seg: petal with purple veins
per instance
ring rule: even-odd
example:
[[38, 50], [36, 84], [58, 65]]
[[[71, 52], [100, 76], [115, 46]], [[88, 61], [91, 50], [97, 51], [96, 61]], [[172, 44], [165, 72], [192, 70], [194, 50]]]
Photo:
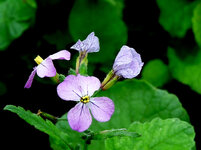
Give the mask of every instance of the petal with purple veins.
[[81, 87], [77, 76], [73, 75], [68, 75], [70, 76], [67, 76], [63, 82], [59, 84], [57, 88], [57, 92], [60, 98], [64, 100], [66, 100], [79, 101], [82, 96], [84, 96], [83, 88]]
[[74, 130], [79, 131], [77, 132], [82, 132], [88, 129], [91, 124], [92, 120], [91, 114], [90, 114], [88, 106], [82, 103], [79, 103], [69, 111], [67, 117], [70, 127]]
[[36, 71], [36, 67], [34, 67], [33, 70], [30, 75], [24, 87], [25, 88], [30, 88], [32, 84]]
[[38, 65], [36, 71], [37, 69], [37, 74], [40, 78], [47, 77], [54, 77], [56, 74], [56, 70], [51, 59], [52, 58], [46, 58], [46, 59], [42, 61], [42, 63]]
[[109, 120], [110, 120], [111, 117], [114, 111], [114, 104], [112, 100], [107, 97], [94, 97], [96, 98], [91, 98], [89, 105], [89, 107], [93, 116], [96, 120], [101, 122], [105, 122]]

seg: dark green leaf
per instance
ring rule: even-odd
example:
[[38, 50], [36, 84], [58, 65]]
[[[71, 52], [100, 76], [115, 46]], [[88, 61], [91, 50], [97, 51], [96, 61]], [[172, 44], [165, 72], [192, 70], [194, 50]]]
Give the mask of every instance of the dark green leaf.
[[186, 0], [157, 0], [158, 7], [160, 8], [160, 16], [159, 21], [160, 23], [166, 31], [167, 31], [173, 36], [181, 38], [184, 37], [188, 29], [190, 29], [192, 25], [192, 21], [193, 10], [196, 4], [196, 2], [189, 2]]
[[29, 28], [31, 24], [33, 24], [35, 18], [35, 14], [37, 6], [35, 0], [5, 0], [1, 2], [0, 3], [0, 50], [5, 50], [13, 40], [19, 37], [25, 30]]
[[136, 132], [140, 132], [141, 136], [137, 138], [133, 138], [127, 137], [107, 139], [106, 142], [106, 149], [111, 150], [109, 149], [121, 150], [122, 148], [125, 150], [143, 150], [147, 149], [148, 150], [152, 149], [157, 150], [188, 150], [192, 149], [195, 144], [194, 140], [195, 134], [194, 130], [192, 126], [186, 122], [174, 118], [163, 120], [156, 118], [149, 122], [142, 123], [138, 122], [135, 122], [129, 126], [129, 131]]
[[25, 111], [22, 107], [18, 107], [11, 105], [7, 105], [4, 109], [4, 110], [8, 110], [12, 112], [17, 114], [17, 115], [28, 123], [33, 126], [37, 129], [45, 133], [54, 138], [58, 143], [59, 140], [59, 144], [64, 145], [67, 149], [71, 149], [69, 148], [70, 144], [69, 141], [71, 141], [71, 140], [67, 133], [65, 133], [58, 129], [51, 121], [47, 120], [45, 120], [36, 114], [33, 114], [33, 113], [29, 111]]
[[192, 20], [193, 26], [193, 30], [195, 37], [195, 39], [200, 47], [201, 47], [201, 14], [200, 16], [201, 12], [201, 2], [199, 3], [197, 3], [199, 4], [195, 7], [193, 16]]
[[4, 83], [0, 81], [0, 96], [5, 94], [7, 92], [7, 88], [5, 84]]
[[102, 63], [106, 61], [111, 60], [113, 61], [115, 58], [114, 59], [115, 54], [119, 51], [122, 45], [126, 44], [127, 38], [127, 29], [122, 19], [123, 3], [123, 1], [103, 0], [92, 1], [86, 0], [76, 0], [71, 12], [69, 19], [69, 26], [70, 32], [75, 42], [79, 39], [84, 40], [88, 34], [94, 31], [97, 37], [98, 36], [99, 37], [100, 45], [100, 50], [98, 53], [94, 53], [89, 55], [89, 62], [95, 62]]
[[146, 64], [143, 69], [142, 74], [142, 79], [144, 79], [151, 83], [152, 84], [157, 87], [161, 87], [169, 81], [170, 77], [170, 75], [169, 70], [167, 65], [163, 63], [164, 62], [159, 59], [156, 59], [152, 60], [147, 63]]
[[168, 51], [169, 67], [173, 77], [182, 83], [187, 85], [191, 87], [192, 89], [200, 94], [201, 94], [201, 77], [200, 79], [201, 71], [201, 51], [197, 51], [199, 52], [195, 55], [190, 55], [185, 58], [186, 59], [182, 58], [182, 59], [177, 56], [174, 49], [170, 48], [169, 47]]

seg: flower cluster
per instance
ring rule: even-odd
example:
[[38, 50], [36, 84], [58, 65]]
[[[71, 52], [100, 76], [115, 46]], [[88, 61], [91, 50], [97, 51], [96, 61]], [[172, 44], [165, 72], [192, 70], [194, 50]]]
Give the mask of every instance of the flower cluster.
[[84, 76], [78, 71], [83, 63], [87, 63], [86, 59], [88, 53], [97, 52], [100, 50], [99, 41], [98, 37], [93, 32], [88, 35], [84, 41], [79, 40], [70, 48], [79, 51], [79, 56], [76, 63], [76, 67], [75, 74], [66, 76], [64, 80], [62, 81], [59, 80], [59, 75], [56, 70], [53, 64], [52, 60], [59, 59], [70, 60], [70, 53], [66, 50], [62, 50], [48, 57], [44, 60], [38, 55], [35, 60], [38, 66], [34, 67], [32, 72], [28, 80], [25, 85], [25, 88], [30, 88], [33, 80], [36, 73], [41, 78], [46, 77], [50, 77], [55, 78], [57, 83], [60, 83], [57, 87], [57, 93], [59, 97], [63, 100], [68, 101], [76, 101], [77, 103], [68, 113], [67, 117], [69, 125], [72, 129], [77, 131], [82, 132], [88, 129], [92, 122], [91, 113], [95, 119], [100, 122], [104, 122], [109, 121], [111, 117], [114, 112], [114, 103], [110, 98], [106, 97], [94, 97], [94, 93], [99, 91], [108, 89], [110, 87], [121, 77], [130, 79], [136, 77], [140, 72], [142, 68], [143, 64], [140, 56], [134, 49], [127, 46], [122, 46], [114, 62], [112, 70], [108, 74], [102, 83], [101, 83], [99, 79], [93, 76]]

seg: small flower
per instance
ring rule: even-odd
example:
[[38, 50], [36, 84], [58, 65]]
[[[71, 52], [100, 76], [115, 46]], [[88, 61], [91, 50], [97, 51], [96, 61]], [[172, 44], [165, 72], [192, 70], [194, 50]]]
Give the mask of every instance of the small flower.
[[39, 56], [38, 56], [34, 59], [35, 61], [38, 65], [39, 66], [34, 67], [32, 72], [30, 76], [29, 77], [29, 78], [24, 87], [25, 88], [30, 88], [32, 84], [33, 79], [36, 73], [37, 73], [37, 74], [40, 78], [47, 77], [53, 77], [57, 75], [56, 70], [53, 64], [52, 60], [59, 59], [71, 60], [70, 59], [70, 53], [66, 50], [62, 50], [58, 52], [52, 55], [51, 55], [44, 60]]
[[120, 51], [116, 57], [115, 61], [113, 65], [113, 70], [116, 75], [122, 77], [131, 79], [132, 78], [136, 77], [140, 72], [144, 63], [142, 62], [140, 54], [137, 53], [134, 49], [127, 46], [122, 46], [121, 50]]
[[99, 40], [97, 36], [96, 37], [94, 32], [93, 32], [89, 34], [86, 39], [82, 41], [80, 40], [78, 40], [76, 44], [75, 44], [70, 48], [73, 49], [78, 50], [80, 52], [84, 52], [89, 53], [94, 52], [98, 52], [100, 48], [99, 45]]
[[89, 77], [82, 76], [78, 74], [77, 76], [71, 75], [67, 76], [65, 80], [61, 83], [59, 84], [57, 88], [57, 92], [60, 98], [67, 101], [75, 101], [79, 102], [68, 112], [67, 118], [70, 126], [73, 130], [79, 131], [77, 132], [82, 132], [88, 129], [91, 124], [92, 120], [92, 118], [90, 112], [90, 110], [93, 116], [97, 121], [104, 122], [109, 121], [114, 111], [114, 104], [112, 100], [107, 97], [91, 97], [94, 93], [95, 91], [99, 90], [101, 84], [98, 78], [91, 76], [93, 77], [87, 76]]
[[77, 41], [76, 44], [74, 44], [71, 48], [71, 49], [75, 49], [75, 50], [79, 51], [79, 55], [76, 62], [76, 74], [79, 74], [79, 70], [81, 65], [84, 64], [86, 67], [88, 63], [87, 56], [88, 53], [97, 52], [100, 50], [99, 41], [99, 40], [97, 36], [96, 37], [94, 32], [93, 32], [89, 34], [86, 39], [82, 41], [80, 40]]

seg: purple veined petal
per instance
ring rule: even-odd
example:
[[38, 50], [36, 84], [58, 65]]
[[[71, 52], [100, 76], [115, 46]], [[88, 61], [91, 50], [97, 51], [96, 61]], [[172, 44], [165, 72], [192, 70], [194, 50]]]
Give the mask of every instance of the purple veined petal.
[[92, 119], [89, 109], [87, 105], [80, 102], [81, 103], [76, 104], [76, 106], [71, 109], [68, 113], [67, 117], [70, 127], [74, 130], [79, 131], [77, 132], [82, 132], [88, 129], [91, 124], [92, 120]]
[[84, 51], [85, 47], [81, 40], [78, 40], [72, 47], [71, 45], [71, 49], [74, 49], [80, 52], [83, 51]]
[[79, 40], [70, 48], [73, 49], [77, 50], [81, 52], [82, 51], [87, 51], [89, 53], [94, 52], [98, 52], [100, 50], [99, 41], [98, 37], [96, 36], [95, 36], [94, 32], [93, 32], [89, 34], [86, 39], [82, 41]]
[[94, 35], [96, 34], [93, 32], [91, 33], [87, 36], [87, 37], [83, 42], [83, 43], [85, 46], [85, 50], [89, 53], [94, 52], [98, 52], [100, 50], [99, 41], [98, 37]]
[[70, 60], [70, 56], [71, 56], [70, 52], [69, 52], [66, 50], [62, 50], [54, 54], [49, 56], [52, 60], [59, 59]]
[[140, 72], [142, 68], [143, 64], [140, 54], [137, 53], [134, 49], [127, 46], [122, 46], [121, 50], [120, 51], [117, 56], [113, 65], [113, 69], [116, 75], [121, 76], [125, 78], [133, 78], [137, 76]]
[[33, 70], [30, 75], [24, 87], [25, 88], [30, 88], [32, 84], [34, 77], [36, 73], [36, 67], [34, 67]]
[[57, 91], [58, 95], [61, 99], [69, 101], [70, 100], [75, 101], [79, 101], [82, 96], [84, 96], [82, 87], [80, 86], [79, 81], [77, 77], [78, 76], [72, 75], [68, 75], [63, 82], [58, 85], [57, 87]]
[[87, 96], [91, 96], [95, 93], [94, 92], [100, 89], [101, 84], [99, 79], [93, 76], [83, 76], [78, 74], [77, 77], [79, 83], [78, 84], [82, 87], [83, 91], [82, 96], [89, 95]]
[[114, 104], [112, 100], [107, 97], [94, 97], [96, 98], [91, 98], [90, 101], [89, 107], [93, 116], [96, 120], [100, 122], [104, 122], [109, 121], [111, 117], [114, 112]]
[[122, 77], [130, 79], [136, 77], [140, 72], [142, 68], [143, 64], [142, 61], [140, 64], [137, 60], [133, 60], [131, 63], [124, 65], [118, 67], [118, 70], [116, 70], [115, 74], [119, 76], [123, 76]]
[[46, 58], [46, 59], [42, 61], [42, 63], [37, 66], [36, 71], [37, 69], [37, 74], [40, 78], [47, 77], [54, 77], [56, 74], [56, 70], [51, 59], [52, 58], [47, 57], [49, 58]]

